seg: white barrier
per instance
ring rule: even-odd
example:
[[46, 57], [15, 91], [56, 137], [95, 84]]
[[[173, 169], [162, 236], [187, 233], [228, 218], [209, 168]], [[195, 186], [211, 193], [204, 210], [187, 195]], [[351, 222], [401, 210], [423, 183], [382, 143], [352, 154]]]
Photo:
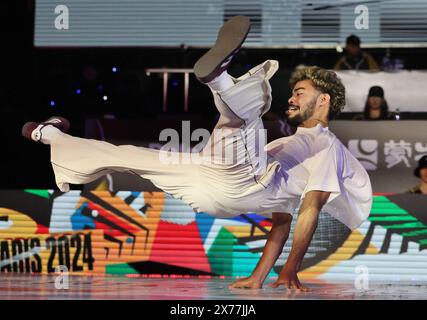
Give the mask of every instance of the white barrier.
[[397, 109], [401, 111], [416, 112], [427, 112], [427, 71], [407, 71], [385, 72], [353, 71], [336, 71], [346, 88], [346, 101], [345, 112], [359, 112], [363, 111], [370, 86], [380, 85], [384, 90], [385, 96], [391, 112]]

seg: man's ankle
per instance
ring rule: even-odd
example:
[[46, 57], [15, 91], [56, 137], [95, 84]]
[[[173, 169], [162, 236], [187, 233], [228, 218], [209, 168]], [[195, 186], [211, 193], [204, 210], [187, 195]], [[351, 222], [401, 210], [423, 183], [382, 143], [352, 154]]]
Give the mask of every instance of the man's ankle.
[[234, 82], [232, 78], [228, 73], [226, 70], [223, 72], [217, 77], [211, 81], [206, 84], [213, 90], [218, 92], [227, 90], [233, 86], [234, 86]]

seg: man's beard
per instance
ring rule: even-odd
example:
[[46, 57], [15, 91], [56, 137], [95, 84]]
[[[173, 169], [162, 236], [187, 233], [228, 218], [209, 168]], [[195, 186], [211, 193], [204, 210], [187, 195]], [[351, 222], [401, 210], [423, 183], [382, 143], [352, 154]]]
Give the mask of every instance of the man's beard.
[[299, 113], [299, 114], [291, 118], [288, 117], [287, 122], [292, 126], [297, 127], [312, 116], [314, 113], [317, 97], [313, 97], [313, 98], [308, 104], [307, 108], [303, 113]]

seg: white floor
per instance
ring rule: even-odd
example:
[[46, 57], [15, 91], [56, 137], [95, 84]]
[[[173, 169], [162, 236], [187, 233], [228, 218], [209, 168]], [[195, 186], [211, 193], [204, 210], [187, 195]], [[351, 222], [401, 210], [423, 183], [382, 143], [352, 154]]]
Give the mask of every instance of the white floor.
[[[70, 276], [68, 282], [68, 290], [66, 281], [54, 275], [38, 275], [0, 274], [0, 300], [14, 299], [49, 300], [55, 299], [92, 300], [107, 299], [148, 300], [259, 300], [315, 299], [322, 300], [372, 300], [376, 299], [393, 300], [411, 299], [422, 300], [427, 299], [427, 282], [409, 282], [371, 283], [364, 289], [357, 289], [354, 283], [342, 281], [309, 281], [304, 282], [311, 290], [308, 294], [295, 291], [289, 291], [283, 288], [274, 289], [266, 285], [261, 289], [256, 290], [234, 289], [230, 290], [227, 285], [232, 282], [232, 278], [221, 279], [217, 278], [204, 279], [196, 278], [132, 278], [121, 276]], [[266, 283], [271, 282], [275, 279], [269, 279]]]

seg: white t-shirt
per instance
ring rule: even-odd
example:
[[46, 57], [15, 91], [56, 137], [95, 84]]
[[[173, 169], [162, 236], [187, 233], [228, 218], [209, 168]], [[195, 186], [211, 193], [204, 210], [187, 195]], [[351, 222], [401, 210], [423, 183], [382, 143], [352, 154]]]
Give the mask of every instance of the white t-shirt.
[[369, 216], [372, 203], [372, 189], [369, 177], [365, 169], [360, 163], [336, 137], [332, 132], [318, 124], [316, 127], [310, 128], [299, 127], [294, 135], [275, 140], [264, 146], [271, 160], [279, 161], [281, 166], [274, 179], [273, 193], [266, 200], [269, 208], [274, 204], [282, 204], [282, 209], [287, 206], [288, 212], [295, 208], [309, 191], [315, 190], [331, 192], [328, 201], [322, 210], [326, 211], [351, 229], [355, 229]]

